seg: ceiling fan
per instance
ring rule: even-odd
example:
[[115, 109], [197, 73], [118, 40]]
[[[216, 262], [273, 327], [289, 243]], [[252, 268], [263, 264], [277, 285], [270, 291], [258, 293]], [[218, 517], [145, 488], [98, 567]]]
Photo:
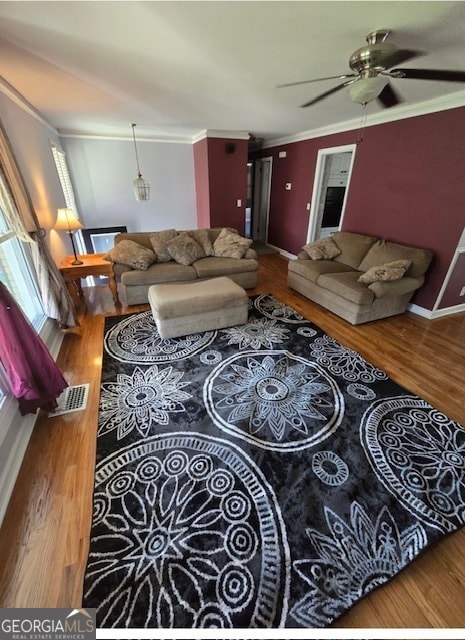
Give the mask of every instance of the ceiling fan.
[[393, 89], [390, 83], [390, 79], [415, 79], [454, 82], [465, 82], [465, 71], [427, 69], [393, 68], [414, 58], [421, 56], [423, 52], [411, 49], [401, 49], [386, 40], [391, 32], [386, 29], [380, 29], [369, 33], [366, 37], [367, 45], [358, 49], [350, 56], [349, 63], [352, 73], [278, 85], [278, 88], [287, 87], [324, 80], [337, 79], [343, 79], [344, 81], [301, 106], [306, 107], [311, 106], [347, 86], [351, 98], [355, 103], [366, 104], [377, 99], [384, 108], [390, 108], [402, 102], [400, 95]]

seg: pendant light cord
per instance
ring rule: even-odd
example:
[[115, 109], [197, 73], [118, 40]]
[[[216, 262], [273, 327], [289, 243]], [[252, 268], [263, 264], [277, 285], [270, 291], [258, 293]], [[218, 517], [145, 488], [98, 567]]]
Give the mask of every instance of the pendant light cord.
[[139, 161], [136, 143], [135, 132], [136, 123], [131, 123], [132, 130], [133, 134], [133, 139], [135, 152], [136, 162], [137, 166], [138, 176], [141, 177], [141, 174], [139, 165]]

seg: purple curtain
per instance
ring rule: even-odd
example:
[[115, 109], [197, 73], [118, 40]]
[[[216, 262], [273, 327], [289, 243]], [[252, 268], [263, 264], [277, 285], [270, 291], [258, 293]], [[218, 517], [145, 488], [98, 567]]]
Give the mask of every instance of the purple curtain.
[[6, 371], [12, 392], [18, 400], [21, 414], [34, 413], [39, 407], [51, 413], [57, 406], [56, 400], [61, 393], [68, 385], [61, 372], [46, 347], [5, 286], [0, 281], [0, 359]]

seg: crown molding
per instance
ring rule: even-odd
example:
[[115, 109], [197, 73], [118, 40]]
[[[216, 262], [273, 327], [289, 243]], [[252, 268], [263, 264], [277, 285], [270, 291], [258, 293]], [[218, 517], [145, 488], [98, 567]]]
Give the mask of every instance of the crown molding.
[[250, 137], [250, 133], [245, 131], [235, 131], [211, 129], [206, 129], [201, 131], [195, 135], [191, 138], [191, 142], [195, 143], [207, 138], [221, 138], [225, 139], [246, 140], [248, 141]]
[[[415, 104], [396, 107], [394, 111], [392, 109], [388, 109], [380, 113], [368, 115], [364, 126], [367, 127], [438, 112], [465, 106], [465, 90]], [[292, 135], [269, 140], [264, 143], [262, 148], [269, 148], [281, 145], [345, 132], [360, 128], [360, 118], [314, 129]]]
[[22, 95], [2, 76], [0, 76], [0, 91], [5, 95], [13, 102], [29, 115], [38, 121], [56, 135], [58, 135], [57, 129], [50, 124]]
[[[90, 139], [110, 141], [133, 141], [132, 134], [123, 135], [117, 134], [99, 134], [83, 133], [67, 130], [58, 130], [58, 134], [60, 138], [77, 139]], [[192, 144], [192, 136], [175, 136], [153, 135], [141, 135], [137, 134], [137, 142], [145, 141], [148, 142], [170, 143], [187, 144]]]

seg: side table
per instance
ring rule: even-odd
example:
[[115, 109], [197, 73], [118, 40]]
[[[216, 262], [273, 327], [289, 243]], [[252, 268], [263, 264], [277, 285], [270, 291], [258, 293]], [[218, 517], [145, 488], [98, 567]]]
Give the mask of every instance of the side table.
[[79, 299], [83, 294], [81, 286], [81, 279], [90, 276], [103, 276], [108, 277], [108, 282], [113, 298], [115, 305], [120, 305], [115, 277], [112, 263], [103, 259], [103, 253], [99, 254], [93, 254], [79, 255], [78, 258], [84, 263], [79, 265], [73, 265], [74, 256], [68, 256], [63, 259], [59, 266], [60, 271], [67, 285], [69, 291], [77, 305], [79, 304]]

